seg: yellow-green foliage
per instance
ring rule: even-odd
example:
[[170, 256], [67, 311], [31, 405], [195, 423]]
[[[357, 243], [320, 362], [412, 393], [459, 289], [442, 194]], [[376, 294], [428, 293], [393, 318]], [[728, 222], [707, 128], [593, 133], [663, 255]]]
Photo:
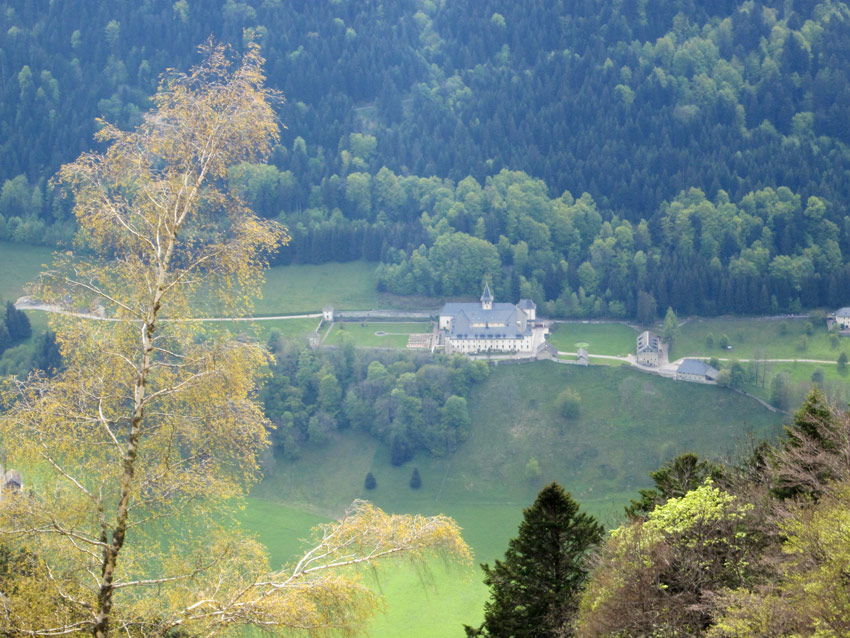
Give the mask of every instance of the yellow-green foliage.
[[751, 590], [729, 591], [722, 597], [716, 624], [708, 633], [709, 638], [751, 638], [793, 635], [814, 638], [838, 638], [850, 634], [850, 591], [847, 586], [847, 575], [850, 571], [850, 486], [844, 484], [816, 503], [806, 502], [798, 505], [779, 527], [784, 539], [782, 549], [785, 559], [773, 581]]
[[651, 512], [645, 522], [635, 521], [612, 532], [590, 577], [580, 605], [578, 623], [580, 636], [656, 635], [683, 635], [677, 632], [690, 631], [702, 625], [706, 615], [698, 608], [703, 590], [739, 583], [747, 566], [747, 538], [742, 524], [751, 505], [738, 503], [736, 497], [714, 486], [709, 479], [703, 485], [681, 497], [671, 499]]
[[262, 60], [253, 46], [235, 67], [224, 48], [209, 46], [203, 64], [187, 75], [167, 75], [154, 99], [155, 108], [136, 130], [126, 133], [105, 124], [99, 138], [110, 145], [104, 154], [86, 154], [61, 170], [61, 179], [73, 193], [81, 241], [91, 252], [87, 259], [60, 259], [34, 291], [41, 300], [80, 312], [56, 316], [52, 322], [67, 368], [52, 378], [34, 376], [23, 383], [10, 378], [1, 388], [0, 449], [24, 477], [25, 493], [0, 500], [0, 537], [15, 556], [24, 556], [31, 566], [0, 577], [5, 614], [0, 617], [0, 634], [17, 635], [163, 636], [178, 628], [192, 635], [214, 635], [234, 625], [300, 628], [320, 633], [331, 628], [353, 631], [376, 602], [358, 580], [337, 570], [401, 553], [420, 559], [429, 549], [465, 561], [469, 556], [456, 526], [445, 518], [391, 517], [360, 503], [342, 523], [324, 528], [315, 548], [287, 572], [271, 573], [263, 547], [234, 530], [224, 509], [259, 477], [259, 456], [268, 444], [267, 424], [255, 390], [268, 356], [258, 345], [231, 338], [221, 329], [207, 335], [196, 321], [199, 298], [211, 300], [232, 316], [247, 312], [260, 287], [267, 254], [287, 238], [283, 227], [257, 218], [226, 186], [227, 168], [234, 163], [263, 158], [277, 138], [271, 93], [263, 87]]

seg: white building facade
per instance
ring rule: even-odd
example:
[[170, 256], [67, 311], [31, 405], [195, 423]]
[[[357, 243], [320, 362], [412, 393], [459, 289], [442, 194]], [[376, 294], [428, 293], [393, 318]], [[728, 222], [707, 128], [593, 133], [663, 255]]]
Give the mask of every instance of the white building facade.
[[451, 303], [445, 304], [439, 315], [439, 329], [443, 332], [446, 353], [472, 354], [490, 352], [515, 353], [532, 353], [543, 342], [545, 329], [536, 327], [534, 322], [536, 318], [536, 305], [530, 300], [521, 300], [519, 305], [504, 303], [495, 303], [488, 284], [486, 285], [479, 304], [471, 303]]

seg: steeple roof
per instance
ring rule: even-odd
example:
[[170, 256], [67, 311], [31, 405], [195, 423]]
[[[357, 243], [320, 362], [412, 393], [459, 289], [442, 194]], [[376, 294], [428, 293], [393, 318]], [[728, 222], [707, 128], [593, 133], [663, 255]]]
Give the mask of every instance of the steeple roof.
[[485, 282], [485, 287], [481, 298], [481, 302], [493, 302], [493, 297], [490, 291], [489, 287], [489, 283]]

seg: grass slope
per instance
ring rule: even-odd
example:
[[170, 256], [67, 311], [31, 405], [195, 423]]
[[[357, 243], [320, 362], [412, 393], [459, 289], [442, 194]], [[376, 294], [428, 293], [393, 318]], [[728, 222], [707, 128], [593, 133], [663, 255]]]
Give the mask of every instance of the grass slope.
[[[738, 440], [751, 436], [760, 438], [774, 436], [781, 418], [748, 399], [720, 388], [674, 382], [628, 370], [605, 367], [580, 368], [545, 362], [526, 365], [499, 365], [469, 399], [473, 426], [468, 441], [451, 458], [433, 458], [421, 454], [403, 467], [391, 467], [388, 449], [364, 434], [343, 431], [324, 448], [307, 451], [297, 462], [276, 464], [252, 495], [259, 502], [279, 503], [316, 516], [338, 516], [354, 498], [367, 498], [388, 511], [452, 515], [464, 529], [464, 536], [476, 552], [476, 563], [501, 557], [521, 518], [522, 512], [545, 482], [558, 479], [586, 509], [611, 526], [617, 524], [624, 504], [648, 483], [648, 472], [680, 452], [691, 451], [714, 458], [733, 453]], [[375, 637], [406, 636], [425, 638], [463, 635], [461, 625], [478, 623], [487, 593], [475, 568], [446, 573], [439, 567], [432, 573], [438, 592], [421, 588], [418, 574], [409, 568], [386, 571], [379, 584], [388, 599], [389, 613], [374, 622], [371, 633]], [[582, 396], [582, 415], [572, 423], [556, 415], [554, 398], [567, 385]], [[525, 467], [530, 458], [537, 458], [543, 474], [535, 479], [526, 478]], [[423, 488], [413, 491], [408, 484], [413, 465], [419, 467]], [[375, 490], [365, 491], [362, 480], [370, 470], [379, 482]], [[286, 524], [292, 510], [282, 509], [282, 524]], [[272, 507], [261, 517], [267, 522], [275, 515]]]

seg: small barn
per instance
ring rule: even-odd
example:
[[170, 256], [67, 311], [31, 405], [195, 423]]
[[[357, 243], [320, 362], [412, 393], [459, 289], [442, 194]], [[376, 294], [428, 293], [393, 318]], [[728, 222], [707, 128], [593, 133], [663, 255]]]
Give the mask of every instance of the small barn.
[[697, 359], [684, 359], [675, 372], [675, 380], [704, 383], [715, 382], [719, 371], [704, 361]]

